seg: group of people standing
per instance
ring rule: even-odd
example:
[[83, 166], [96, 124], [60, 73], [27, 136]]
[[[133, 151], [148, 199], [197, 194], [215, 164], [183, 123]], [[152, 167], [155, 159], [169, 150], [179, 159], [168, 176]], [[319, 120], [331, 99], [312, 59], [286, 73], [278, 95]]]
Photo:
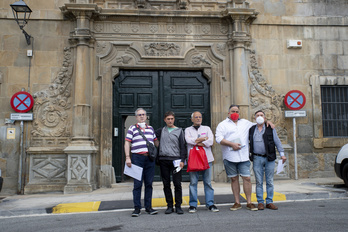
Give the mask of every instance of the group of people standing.
[[[141, 191], [143, 183], [145, 187], [144, 201], [145, 211], [152, 215], [159, 212], [152, 208], [152, 195], [153, 189], [152, 185], [155, 169], [155, 161], [150, 160], [146, 143], [140, 132], [145, 136], [147, 140], [159, 148], [157, 160], [160, 170], [167, 207], [165, 214], [175, 213], [180, 214], [184, 213], [181, 207], [182, 201], [182, 188], [181, 184], [182, 178], [181, 170], [190, 151], [195, 146], [200, 146], [204, 148], [209, 165], [209, 169], [199, 172], [189, 172], [190, 179], [189, 192], [189, 213], [195, 213], [197, 209], [197, 186], [200, 172], [202, 174], [205, 194], [205, 205], [211, 212], [220, 212], [214, 203], [214, 190], [211, 184], [212, 168], [214, 158], [211, 148], [214, 142], [214, 136], [210, 127], [202, 125], [202, 114], [197, 111], [192, 113], [191, 117], [192, 125], [184, 130], [174, 125], [176, 115], [171, 111], [166, 112], [164, 116], [165, 126], [156, 130], [145, 123], [147, 117], [145, 109], [139, 108], [134, 112], [138, 123], [129, 127], [125, 140], [126, 164], [129, 168], [133, 164], [144, 168], [141, 181], [134, 179], [133, 197], [134, 209], [132, 216], [137, 218], [141, 213]], [[240, 193], [239, 176], [243, 178], [243, 189], [247, 199], [247, 209], [254, 210], [264, 210], [263, 187], [263, 177], [265, 173], [267, 190], [266, 208], [276, 210], [277, 208], [273, 203], [273, 179], [276, 155], [275, 146], [279, 151], [282, 161], [286, 161], [283, 148], [272, 123], [268, 122], [266, 127], [264, 112], [258, 110], [255, 114], [256, 124], [239, 117], [239, 105], [230, 105], [227, 119], [218, 124], [216, 131], [216, 142], [221, 145], [223, 160], [227, 176], [231, 179], [231, 186], [235, 201], [230, 210], [237, 210], [242, 208], [239, 198]], [[250, 161], [254, 161], [253, 167], [256, 180], [256, 192], [258, 203], [257, 208], [251, 201], [252, 184], [250, 178]], [[174, 186], [174, 202], [171, 187], [171, 175]]]

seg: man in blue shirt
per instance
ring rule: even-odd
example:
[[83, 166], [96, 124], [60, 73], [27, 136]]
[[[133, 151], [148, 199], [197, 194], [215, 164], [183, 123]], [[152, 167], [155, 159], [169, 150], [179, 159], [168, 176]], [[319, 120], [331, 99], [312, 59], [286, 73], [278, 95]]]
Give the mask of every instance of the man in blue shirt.
[[253, 168], [256, 180], [256, 193], [258, 204], [258, 210], [264, 210], [263, 187], [263, 177], [265, 174], [266, 182], [266, 190], [267, 194], [266, 201], [266, 207], [273, 210], [277, 210], [279, 208], [273, 204], [274, 187], [273, 184], [274, 170], [275, 166], [276, 152], [275, 148], [276, 146], [281, 158], [281, 162], [285, 163], [286, 159], [282, 145], [280, 140], [277, 135], [276, 130], [270, 127], [266, 127], [265, 122], [265, 116], [264, 111], [260, 110], [255, 113], [255, 117], [257, 124], [251, 127], [249, 131], [250, 151], [250, 158], [253, 162]]

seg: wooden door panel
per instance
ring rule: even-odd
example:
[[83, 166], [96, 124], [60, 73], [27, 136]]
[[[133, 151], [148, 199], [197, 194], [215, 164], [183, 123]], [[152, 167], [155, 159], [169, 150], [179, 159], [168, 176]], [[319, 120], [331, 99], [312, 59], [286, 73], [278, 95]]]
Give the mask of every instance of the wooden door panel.
[[[176, 120], [175, 125], [184, 129], [192, 125], [191, 118], [192, 111], [200, 111], [203, 116], [203, 125], [210, 125], [210, 97], [209, 86], [201, 71], [142, 71], [136, 70], [130, 71], [121, 69], [119, 77], [115, 79], [114, 87], [113, 106], [113, 125], [121, 131], [127, 115], [134, 115], [134, 111], [140, 107], [145, 109], [149, 118], [150, 124], [155, 129], [165, 126], [163, 119], [164, 113], [168, 111], [174, 111]], [[118, 182], [127, 178], [123, 176], [124, 162], [124, 150], [123, 150], [125, 134], [120, 133], [118, 137], [113, 137], [113, 165], [115, 169], [116, 178]], [[183, 181], [189, 181], [189, 176], [185, 169], [183, 172]], [[159, 168], [156, 166], [155, 176], [155, 180], [160, 180]]]

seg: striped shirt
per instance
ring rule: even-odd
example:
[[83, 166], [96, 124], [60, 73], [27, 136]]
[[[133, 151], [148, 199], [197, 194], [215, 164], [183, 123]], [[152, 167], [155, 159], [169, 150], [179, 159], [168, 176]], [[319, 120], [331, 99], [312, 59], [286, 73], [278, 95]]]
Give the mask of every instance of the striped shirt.
[[131, 142], [131, 153], [143, 154], [148, 152], [148, 148], [147, 147], [146, 142], [140, 134], [136, 126], [141, 130], [149, 142], [154, 143], [157, 139], [154, 130], [151, 126], [146, 125], [145, 129], [143, 129], [136, 124], [137, 125], [131, 125], [128, 130], [127, 133], [125, 140]]

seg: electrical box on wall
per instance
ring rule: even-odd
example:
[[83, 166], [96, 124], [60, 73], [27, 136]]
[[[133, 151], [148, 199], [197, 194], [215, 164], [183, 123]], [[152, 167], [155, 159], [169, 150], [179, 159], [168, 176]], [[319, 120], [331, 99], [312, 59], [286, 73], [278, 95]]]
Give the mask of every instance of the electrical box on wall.
[[287, 48], [302, 48], [302, 40], [287, 40]]

